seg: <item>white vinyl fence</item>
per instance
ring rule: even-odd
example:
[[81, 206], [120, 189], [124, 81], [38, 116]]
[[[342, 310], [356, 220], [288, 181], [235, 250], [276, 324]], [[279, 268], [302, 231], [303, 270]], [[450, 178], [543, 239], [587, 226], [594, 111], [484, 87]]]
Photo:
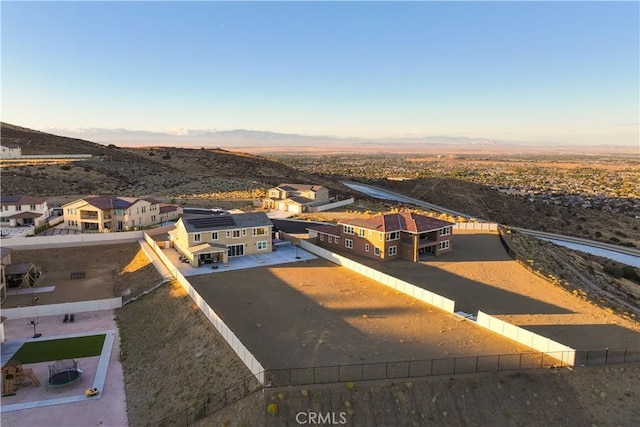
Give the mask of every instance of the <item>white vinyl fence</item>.
[[122, 297], [87, 301], [32, 306], [4, 309], [2, 311], [2, 315], [10, 319], [14, 319], [33, 318], [54, 315], [75, 314], [83, 312], [89, 312], [113, 309], [122, 307]]
[[350, 199], [343, 200], [327, 204], [316, 206], [310, 207], [309, 210], [311, 212], [319, 212], [328, 210], [343, 206], [349, 205], [354, 203], [355, 199], [354, 198], [350, 198]]
[[152, 238], [152, 237], [146, 234], [144, 236], [145, 240], [165, 265], [172, 275], [181, 285], [190, 296], [194, 302], [220, 333], [260, 383], [264, 385], [265, 379], [264, 369], [260, 363], [235, 335], [231, 330], [191, 285], [189, 281], [184, 277], [168, 258]]
[[501, 320], [491, 316], [481, 311], [478, 311], [477, 324], [503, 336], [546, 354], [556, 359], [561, 360], [563, 364], [574, 366], [576, 350], [572, 348], [547, 338]]
[[300, 246], [301, 248], [324, 258], [336, 264], [340, 265], [396, 290], [397, 290], [426, 303], [448, 312], [455, 313], [455, 301], [448, 299], [430, 291], [424, 289], [371, 268], [317, 246], [305, 240], [300, 240]]
[[136, 242], [144, 236], [144, 231], [133, 231], [131, 232], [97, 233], [85, 234], [62, 235], [46, 236], [22, 237], [16, 237], [8, 239], [3, 239], [2, 246], [14, 249], [24, 249], [53, 248], [69, 246], [81, 246], [85, 245], [125, 243], [130, 241]]
[[497, 223], [490, 223], [468, 222], [463, 223], [457, 223], [453, 226], [453, 230], [482, 230], [495, 231], [499, 228]]

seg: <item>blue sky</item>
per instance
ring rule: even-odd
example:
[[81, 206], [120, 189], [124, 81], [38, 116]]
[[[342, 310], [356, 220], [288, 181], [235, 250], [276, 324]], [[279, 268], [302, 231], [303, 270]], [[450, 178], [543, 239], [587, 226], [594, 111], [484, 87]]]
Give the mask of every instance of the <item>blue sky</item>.
[[637, 144], [640, 94], [639, 2], [411, 2], [399, 3], [371, 2], [2, 2], [2, 121], [33, 128], [118, 128], [159, 131], [178, 129], [248, 129], [314, 135], [381, 137], [412, 135], [439, 135], [481, 137], [506, 140], [596, 144]]

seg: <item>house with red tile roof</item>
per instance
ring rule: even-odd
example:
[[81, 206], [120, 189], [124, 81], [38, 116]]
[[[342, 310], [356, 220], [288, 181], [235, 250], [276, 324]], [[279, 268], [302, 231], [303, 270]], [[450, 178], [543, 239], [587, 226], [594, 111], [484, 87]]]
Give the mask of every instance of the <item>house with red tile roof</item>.
[[181, 214], [182, 209], [176, 205], [174, 210], [152, 198], [144, 198], [109, 196], [90, 196], [62, 205], [63, 211], [65, 228], [78, 230], [85, 232], [132, 231], [158, 224], [167, 220], [169, 213], [173, 212], [172, 216], [176, 217]]
[[329, 250], [350, 251], [357, 255], [364, 256], [385, 261], [401, 258], [416, 262], [430, 256], [436, 256], [452, 251], [452, 223], [412, 212], [403, 211], [395, 213], [388, 213], [369, 218], [347, 219], [339, 222], [335, 225], [315, 225], [308, 228], [310, 239], [316, 244]]

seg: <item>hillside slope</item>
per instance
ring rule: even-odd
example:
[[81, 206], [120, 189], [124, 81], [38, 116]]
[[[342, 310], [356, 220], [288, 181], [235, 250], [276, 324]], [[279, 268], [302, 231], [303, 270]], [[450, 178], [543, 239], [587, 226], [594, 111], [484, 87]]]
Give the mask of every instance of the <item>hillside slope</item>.
[[118, 194], [124, 196], [157, 195], [168, 195], [175, 196], [181, 193], [223, 191], [231, 186], [240, 189], [262, 189], [284, 182], [311, 183], [323, 185], [343, 194], [352, 194], [350, 190], [335, 180], [317, 175], [298, 171], [282, 164], [259, 156], [216, 149], [156, 148], [121, 148], [101, 145], [88, 141], [58, 136], [13, 125], [1, 123], [1, 141], [19, 144], [24, 154], [93, 154], [91, 159], [74, 162], [50, 164], [39, 163], [14, 165], [2, 164], [2, 189], [4, 193], [23, 193], [42, 196], [91, 193], [100, 194]]

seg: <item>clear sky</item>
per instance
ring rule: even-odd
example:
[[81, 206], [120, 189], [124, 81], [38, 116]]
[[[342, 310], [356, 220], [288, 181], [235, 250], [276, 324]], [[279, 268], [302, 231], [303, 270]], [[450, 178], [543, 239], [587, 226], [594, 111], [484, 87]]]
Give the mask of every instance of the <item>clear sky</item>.
[[640, 3], [634, 2], [244, 2], [2, 2], [2, 121], [31, 128], [120, 128], [159, 131], [178, 129], [246, 129], [315, 135], [380, 137], [411, 135], [442, 135], [566, 143], [630, 144], [638, 141], [640, 88], [639, 31]]

